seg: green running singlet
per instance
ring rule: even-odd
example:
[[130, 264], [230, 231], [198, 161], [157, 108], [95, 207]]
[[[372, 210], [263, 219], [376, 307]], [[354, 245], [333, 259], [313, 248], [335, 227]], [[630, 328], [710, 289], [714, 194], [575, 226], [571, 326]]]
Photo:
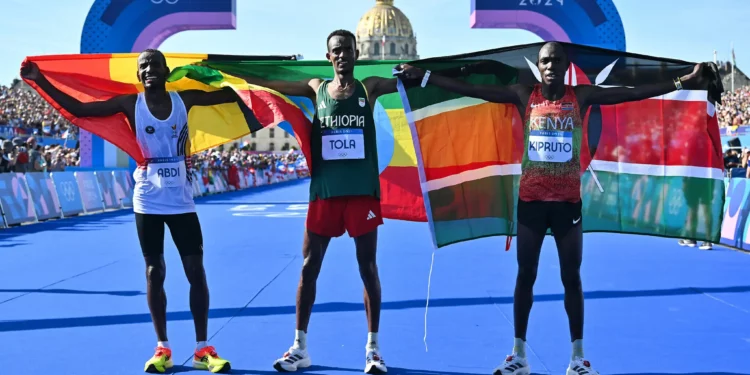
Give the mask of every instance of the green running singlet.
[[327, 88], [330, 80], [321, 84], [316, 95], [316, 114], [314, 118], [311, 136], [312, 171], [310, 189], [310, 201], [343, 196], [372, 196], [380, 199], [380, 186], [375, 123], [373, 113], [364, 84], [355, 79], [355, 90], [348, 99], [336, 100], [329, 95]]

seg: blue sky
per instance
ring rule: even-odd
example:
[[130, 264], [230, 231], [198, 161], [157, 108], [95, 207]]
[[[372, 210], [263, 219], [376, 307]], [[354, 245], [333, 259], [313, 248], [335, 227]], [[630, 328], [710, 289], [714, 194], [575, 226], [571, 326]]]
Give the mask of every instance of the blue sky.
[[[324, 59], [326, 35], [337, 27], [354, 31], [360, 17], [375, 4], [375, 0], [237, 0], [237, 29], [222, 31], [188, 31], [172, 36], [160, 48], [165, 51], [235, 54], [301, 54], [307, 59]], [[733, 41], [738, 65], [750, 71], [750, 41], [747, 16], [750, 12], [750, 0], [614, 0], [624, 24], [629, 52], [694, 61], [712, 61], [714, 48], [720, 60], [729, 60], [730, 45]], [[0, 83], [7, 84], [17, 77], [20, 64], [27, 55], [78, 53], [82, 26], [93, 0], [0, 0], [0, 12], [3, 31], [0, 36]], [[422, 58], [461, 53], [541, 41], [535, 34], [521, 30], [470, 29], [469, 24], [470, 0], [395, 0], [394, 4], [409, 17], [417, 34], [418, 52]], [[325, 12], [336, 15], [326, 17]]]

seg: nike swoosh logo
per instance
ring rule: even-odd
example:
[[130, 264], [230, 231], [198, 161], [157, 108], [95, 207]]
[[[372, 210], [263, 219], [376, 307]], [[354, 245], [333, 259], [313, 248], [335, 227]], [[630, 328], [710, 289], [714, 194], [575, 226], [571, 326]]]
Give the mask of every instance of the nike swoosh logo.
[[573, 224], [577, 224], [581, 219], [580, 216], [578, 219], [574, 220], [573, 219]]

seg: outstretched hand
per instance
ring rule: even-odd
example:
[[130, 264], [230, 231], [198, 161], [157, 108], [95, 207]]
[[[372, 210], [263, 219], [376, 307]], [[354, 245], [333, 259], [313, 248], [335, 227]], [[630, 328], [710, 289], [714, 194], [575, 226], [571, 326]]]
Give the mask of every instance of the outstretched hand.
[[408, 64], [399, 64], [394, 68], [395, 76], [404, 78], [405, 79], [422, 79], [425, 73], [422, 69], [412, 66]]
[[723, 86], [721, 82], [721, 77], [717, 65], [712, 62], [703, 62], [695, 65], [693, 72], [680, 78], [684, 89], [695, 90], [707, 89], [711, 91], [718, 90], [723, 91]]
[[36, 81], [40, 76], [40, 72], [38, 67], [36, 63], [28, 61], [24, 61], [21, 67], [20, 72], [20, 76], [25, 79], [27, 79], [32, 81]]

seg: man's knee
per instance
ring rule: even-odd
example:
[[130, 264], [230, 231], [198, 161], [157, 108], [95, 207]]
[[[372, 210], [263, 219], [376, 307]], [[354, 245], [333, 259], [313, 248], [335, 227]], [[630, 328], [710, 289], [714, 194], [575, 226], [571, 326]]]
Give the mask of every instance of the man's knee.
[[330, 238], [316, 234], [308, 230], [306, 231], [303, 249], [303, 255], [304, 257], [302, 271], [302, 276], [303, 282], [314, 282], [317, 278], [321, 269], [323, 260]]
[[576, 290], [581, 288], [581, 284], [580, 267], [573, 267], [567, 268], [561, 267], [561, 278], [563, 286], [567, 290]]
[[360, 271], [363, 275], [368, 274], [377, 273], [377, 227], [371, 231], [355, 238], [356, 256]]
[[158, 286], [163, 285], [166, 275], [166, 267], [163, 260], [149, 260], [147, 257], [146, 271], [146, 275], [148, 283], [152, 285]]
[[205, 271], [202, 259], [202, 255], [189, 255], [182, 258], [183, 262], [183, 266], [188, 282], [192, 285], [200, 285], [206, 283]]
[[537, 277], [537, 268], [538, 268], [536, 264], [530, 264], [528, 265], [519, 265], [518, 269], [517, 280], [517, 284], [528, 287], [533, 286]]

